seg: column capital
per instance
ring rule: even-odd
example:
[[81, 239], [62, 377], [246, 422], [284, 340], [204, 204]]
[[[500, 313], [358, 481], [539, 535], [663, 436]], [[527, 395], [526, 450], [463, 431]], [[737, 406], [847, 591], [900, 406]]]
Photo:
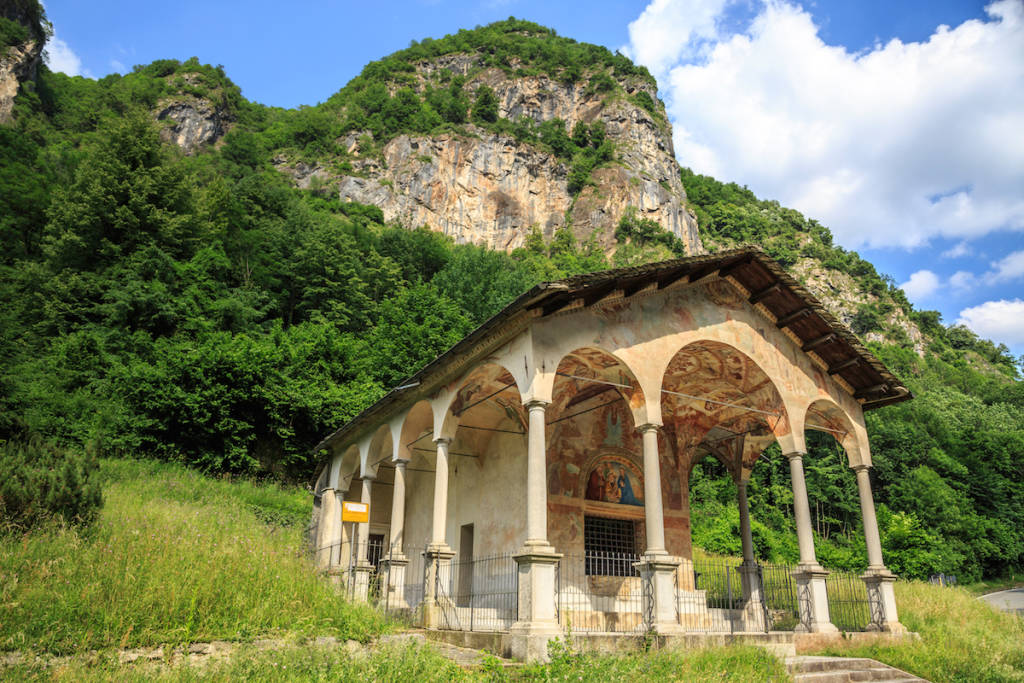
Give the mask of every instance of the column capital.
[[362, 476], [359, 478], [363, 481], [367, 481], [372, 482], [376, 480], [377, 476], [376, 474], [372, 474], [368, 473]]
[[859, 463], [850, 467], [851, 469], [858, 473], [863, 471], [864, 472], [869, 472], [872, 466], [864, 463]]
[[529, 411], [536, 409], [545, 409], [552, 402], [542, 399], [536, 398], [532, 398], [523, 403], [524, 407]]
[[433, 440], [433, 441], [436, 446], [440, 446], [441, 444], [448, 445], [452, 443], [453, 439], [450, 437], [440, 437]]
[[806, 451], [794, 451], [789, 453], [785, 453], [784, 455], [788, 460], [792, 460], [797, 458], [801, 458], [807, 454]]
[[395, 469], [405, 469], [407, 466], [409, 461], [404, 459], [397, 459], [393, 461]]
[[660, 432], [663, 426], [664, 425], [653, 423], [644, 423], [636, 427], [637, 431], [641, 433], [645, 433], [651, 431]]

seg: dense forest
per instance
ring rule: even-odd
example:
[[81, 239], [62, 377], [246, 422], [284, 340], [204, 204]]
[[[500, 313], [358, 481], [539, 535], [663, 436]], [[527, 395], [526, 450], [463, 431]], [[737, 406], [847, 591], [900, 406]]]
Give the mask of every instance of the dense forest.
[[[374, 144], [402, 130], [431, 132], [465, 124], [500, 127], [571, 162], [581, 184], [591, 168], [614, 157], [598, 126], [577, 130], [502, 120], [485, 88], [465, 93], [460, 80], [420, 92], [395, 86], [412, 77], [410, 63], [454, 52], [479, 52], [512, 73], [544, 73], [611, 91], [620, 86], [587, 71], [595, 64], [622, 78], [651, 79], [645, 70], [602, 48], [577, 43], [530, 23], [510, 20], [413, 46], [373, 64], [325, 104], [290, 111], [248, 102], [220, 67], [167, 59], [94, 81], [39, 69], [36, 79], [22, 83], [11, 124], [0, 128], [0, 509], [9, 523], [24, 526], [53, 509], [86, 519], [99, 497], [86, 483], [95, 457], [148, 457], [178, 461], [210, 473], [302, 480], [309, 477], [313, 444], [466, 334], [522, 291], [543, 280], [682, 253], [682, 243], [658, 225], [628, 211], [618, 226], [615, 256], [563, 229], [546, 239], [539, 231], [512, 254], [459, 244], [425, 227], [387, 224], [379, 208], [338, 201], [325, 186], [300, 191], [271, 162], [281, 150], [344, 165], [337, 138], [349, 130], [370, 131]], [[874, 482], [884, 543], [892, 569], [909, 577], [942, 571], [971, 579], [1024, 568], [1024, 397], [1017, 358], [962, 327], [945, 327], [936, 311], [915, 311], [898, 288], [857, 255], [834, 245], [826, 227], [748, 191], [683, 169], [680, 174], [709, 249], [756, 241], [788, 267], [805, 258], [850, 275], [870, 301], [859, 305], [852, 324], [859, 334], [877, 333], [871, 348], [916, 394], [915, 400], [867, 414], [874, 455]], [[806, 467], [821, 558], [825, 565], [855, 569], [865, 564], [855, 480], [833, 440], [814, 433]], [[763, 558], [795, 559], [787, 469], [779, 453], [770, 450], [755, 470], [750, 492], [758, 551]], [[706, 459], [690, 480], [696, 544], [714, 552], [735, 553], [740, 545], [733, 486], [720, 467]], [[152, 111], [167, 93], [184, 93], [216, 103], [233, 123], [222, 141], [190, 156], [163, 141]], [[926, 335], [923, 356], [890, 321], [899, 310]], [[5, 42], [24, 38], [4, 23]]]

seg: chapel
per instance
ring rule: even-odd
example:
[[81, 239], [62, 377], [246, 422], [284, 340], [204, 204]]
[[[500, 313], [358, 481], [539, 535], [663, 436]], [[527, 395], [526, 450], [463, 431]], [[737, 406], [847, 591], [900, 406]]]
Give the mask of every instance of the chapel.
[[[548, 640], [569, 630], [576, 634], [768, 633], [791, 619], [790, 630], [821, 634], [849, 628], [901, 633], [893, 591], [894, 576], [884, 564], [871, 489], [871, 455], [863, 412], [912, 398], [910, 392], [823, 305], [759, 248], [748, 248], [593, 273], [536, 286], [317, 445], [312, 538], [319, 566], [356, 598], [407, 611], [428, 628], [500, 634], [505, 652], [522, 659], [543, 659]], [[807, 429], [832, 434], [856, 474], [869, 565], [853, 587], [837, 583], [816, 559], [804, 470]], [[800, 559], [796, 566], [771, 574], [754, 556], [746, 488], [750, 474], [774, 443], [788, 462]], [[706, 457], [720, 461], [736, 483], [742, 557], [733, 563], [695, 559], [690, 534], [689, 479], [693, 466]], [[839, 624], [839, 605], [861, 599], [865, 610], [859, 626]]]

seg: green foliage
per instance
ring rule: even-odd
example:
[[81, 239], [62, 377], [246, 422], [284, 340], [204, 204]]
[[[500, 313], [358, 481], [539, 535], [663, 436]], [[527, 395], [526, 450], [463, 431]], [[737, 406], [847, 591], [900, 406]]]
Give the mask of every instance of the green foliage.
[[0, 443], [0, 518], [5, 528], [0, 528], [0, 533], [11, 533], [15, 530], [22, 531], [43, 525], [52, 520], [60, 520], [68, 524], [87, 524], [93, 520], [103, 502], [96, 474], [97, 465], [94, 457], [64, 449], [33, 435], [29, 437]]
[[483, 124], [496, 122], [499, 115], [497, 98], [493, 90], [486, 85], [482, 85], [477, 89], [472, 111], [472, 119], [474, 123]]
[[29, 39], [30, 33], [28, 28], [20, 23], [9, 19], [0, 15], [0, 49], [5, 51], [8, 47], [21, 45]]
[[8, 535], [0, 543], [0, 572], [6, 579], [0, 586], [0, 649], [58, 653], [131, 646], [173, 645], [205, 640], [247, 640], [287, 633], [297, 636], [325, 635], [366, 640], [386, 627], [379, 612], [349, 603], [311, 570], [301, 548], [302, 522], [308, 520], [310, 499], [302, 489], [206, 478], [177, 466], [144, 461], [102, 461], [105, 506], [88, 533], [50, 524], [16, 537]]

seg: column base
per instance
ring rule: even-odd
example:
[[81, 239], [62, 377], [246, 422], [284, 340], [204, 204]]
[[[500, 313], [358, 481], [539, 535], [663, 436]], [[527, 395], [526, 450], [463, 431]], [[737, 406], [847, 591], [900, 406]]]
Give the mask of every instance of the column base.
[[653, 553], [645, 555], [643, 559], [634, 565], [639, 572], [644, 585], [643, 596], [644, 617], [649, 629], [658, 633], [666, 635], [683, 632], [677, 613], [676, 603], [678, 599], [675, 579], [681, 560], [666, 553]]
[[749, 631], [767, 631], [770, 625], [767, 617], [765, 605], [763, 601], [763, 590], [760, 569], [756, 562], [750, 561], [744, 561], [738, 568], [741, 578], [742, 593], [744, 601], [743, 608], [744, 630]]
[[409, 607], [404, 595], [405, 579], [405, 572], [410, 560], [400, 553], [396, 553], [381, 560], [380, 569], [386, 578], [387, 584], [384, 588], [384, 596], [385, 603], [389, 609], [404, 609]]
[[561, 635], [561, 628], [557, 620], [556, 603], [558, 598], [555, 571], [562, 555], [547, 543], [528, 543], [513, 559], [517, 562], [518, 581], [518, 619], [510, 628], [512, 656], [527, 661], [548, 661], [548, 641]]
[[827, 592], [825, 580], [829, 572], [817, 564], [803, 564], [798, 566], [792, 575], [797, 584], [798, 599], [800, 614], [800, 622], [794, 630], [796, 632], [826, 633], [838, 633], [838, 628], [830, 622]]
[[443, 609], [453, 607], [450, 599], [446, 597], [447, 593], [446, 587], [451, 578], [451, 562], [456, 553], [446, 544], [433, 544], [428, 546], [424, 553], [426, 565], [426, 581], [423, 608], [423, 626], [429, 628], [439, 628], [443, 623]]
[[368, 563], [361, 563], [352, 568], [354, 576], [353, 589], [353, 600], [359, 602], [369, 602], [369, 588], [372, 573], [375, 571], [375, 567]]
[[893, 585], [898, 578], [886, 568], [882, 567], [870, 567], [861, 577], [867, 588], [868, 597], [871, 613], [871, 623], [867, 630], [872, 630], [899, 634], [906, 633], [907, 629], [899, 622]]

